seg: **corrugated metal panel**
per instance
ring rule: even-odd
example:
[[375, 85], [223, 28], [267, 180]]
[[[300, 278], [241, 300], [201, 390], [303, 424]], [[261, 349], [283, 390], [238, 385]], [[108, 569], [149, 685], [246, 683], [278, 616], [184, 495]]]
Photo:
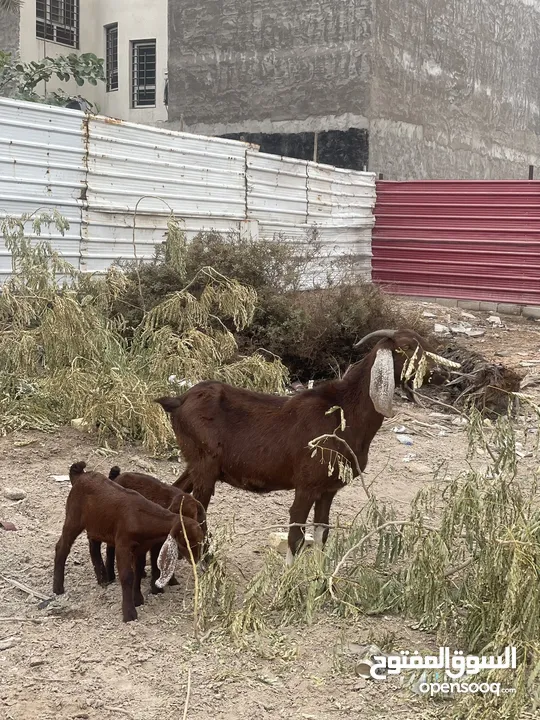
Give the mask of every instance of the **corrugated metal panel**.
[[184, 220], [187, 237], [191, 238], [203, 229], [227, 232], [238, 227], [239, 221], [245, 219], [245, 172], [247, 144], [148, 127], [99, 117], [89, 119], [88, 162], [88, 226], [83, 229], [82, 262], [86, 270], [102, 271], [116, 260], [126, 258], [149, 259], [153, 257], [155, 245], [163, 242], [167, 219], [171, 211]]
[[379, 181], [377, 185], [376, 222], [373, 234], [373, 278], [391, 292], [430, 297], [445, 297], [525, 304], [540, 304], [540, 182], [532, 181], [421, 181], [399, 182]]
[[325, 225], [337, 225], [351, 227], [372, 227], [374, 222], [373, 211], [376, 197], [375, 184], [375, 175], [371, 173], [362, 173], [309, 162], [307, 167], [308, 223], [315, 223]]
[[[134, 215], [130, 213], [92, 210], [88, 210], [88, 227], [83, 249], [83, 262], [85, 271], [103, 272], [116, 261], [135, 257], [140, 260], [150, 260], [155, 256], [155, 246], [164, 242], [168, 217], [156, 214], [137, 213], [135, 234], [133, 230]], [[188, 218], [181, 223], [188, 241], [202, 230], [213, 230], [225, 234], [232, 230], [238, 230], [241, 223], [233, 220], [216, 218], [209, 219], [201, 218]]]
[[182, 217], [213, 217], [239, 219], [245, 218], [245, 155], [248, 145], [243, 143], [175, 132], [102, 118], [90, 118], [89, 123], [88, 202], [95, 208], [133, 211], [141, 198], [145, 196], [144, 211], [163, 214], [171, 210]]
[[[329, 257], [306, 273], [306, 285], [324, 273], [329, 263], [339, 255], [355, 254], [358, 271], [369, 277], [374, 176], [261, 153], [245, 143], [186, 134], [104, 118], [85, 117], [82, 113], [43, 105], [0, 99], [0, 216], [55, 208], [72, 223], [65, 238], [51, 233], [53, 246], [78, 268], [101, 273], [117, 259], [151, 259], [156, 244], [162, 243], [170, 211], [183, 220], [188, 239], [204, 229], [225, 233], [231, 230], [271, 239], [277, 234], [293, 243], [304, 243], [315, 225]], [[0, 247], [0, 282], [12, 269], [8, 252]]]
[[[85, 149], [83, 139], [83, 128], [84, 116], [81, 112], [0, 98], [0, 218], [9, 215], [16, 216], [37, 211], [50, 212], [55, 209], [69, 221], [70, 227], [63, 237], [54, 227], [48, 228], [43, 225], [41, 237], [50, 240], [52, 246], [77, 268], [79, 267], [81, 227], [81, 214], [84, 204], [85, 170]], [[11, 258], [4, 244], [0, 240], [0, 282], [11, 272]]]
[[306, 286], [315, 283], [323, 284], [330, 265], [341, 255], [353, 255], [356, 260], [356, 269], [361, 277], [370, 279], [371, 275], [371, 229], [374, 223], [373, 210], [375, 202], [375, 174], [343, 170], [320, 164], [247, 151], [248, 216], [259, 220], [259, 236], [268, 240], [278, 236], [286, 237], [293, 242], [304, 242], [312, 230], [316, 227], [325, 258], [319, 264], [308, 269], [306, 273]]
[[328, 259], [317, 271], [316, 277], [320, 280], [335, 260], [345, 256], [355, 261], [355, 269], [360, 279], [371, 280], [371, 231], [374, 224], [373, 210], [376, 198], [375, 177], [374, 173], [362, 173], [309, 162], [307, 174], [308, 202], [308, 223], [316, 225]]
[[248, 149], [246, 174], [247, 184], [247, 218], [255, 219], [269, 228], [274, 227], [277, 232], [286, 227], [305, 226], [307, 222], [307, 162], [263, 153]]

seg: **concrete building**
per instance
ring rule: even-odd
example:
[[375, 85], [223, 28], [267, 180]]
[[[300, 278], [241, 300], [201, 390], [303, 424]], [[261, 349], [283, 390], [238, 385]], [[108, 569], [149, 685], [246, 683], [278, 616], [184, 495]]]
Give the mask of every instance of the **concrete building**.
[[167, 110], [164, 100], [167, 64], [167, 0], [84, 0], [26, 0], [16, 12], [0, 11], [0, 50], [18, 53], [23, 62], [34, 61], [65, 54], [90, 52], [105, 59], [107, 82], [94, 87], [87, 83], [80, 89], [74, 83], [68, 84], [55, 81], [56, 86], [71, 94], [79, 93], [97, 105], [102, 114], [144, 124], [154, 124], [167, 119]]
[[[388, 179], [441, 178], [527, 178], [528, 165], [540, 165], [540, 0], [320, 0], [316, 3], [305, 0], [129, 0], [26, 0], [15, 14], [0, 11], [0, 49], [19, 53], [23, 62], [70, 52], [92, 52], [106, 59], [107, 83], [79, 90], [106, 115], [148, 124], [163, 124], [186, 131], [256, 141], [263, 151], [381, 173]], [[164, 95], [168, 68], [168, 113]], [[62, 87], [75, 94], [77, 87]]]
[[199, 133], [241, 138], [261, 144], [261, 150], [361, 169], [366, 166], [390, 179], [439, 178], [527, 178], [529, 164], [540, 165], [540, 0], [321, 0], [315, 3], [303, 0], [169, 0], [169, 122], [173, 127]]

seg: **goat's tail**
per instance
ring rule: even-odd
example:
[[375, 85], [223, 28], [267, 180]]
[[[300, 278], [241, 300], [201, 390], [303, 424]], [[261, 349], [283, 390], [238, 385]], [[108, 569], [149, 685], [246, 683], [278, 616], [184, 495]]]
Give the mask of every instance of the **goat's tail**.
[[86, 463], [82, 460], [71, 465], [69, 472], [70, 481], [72, 485], [75, 479], [83, 473], [86, 467]]
[[109, 475], [109, 479], [114, 481], [121, 473], [121, 469], [117, 466], [113, 466], [110, 470]]
[[155, 400], [156, 403], [160, 404], [167, 413], [171, 413], [175, 410], [181, 406], [184, 400], [184, 396], [180, 397], [162, 397]]

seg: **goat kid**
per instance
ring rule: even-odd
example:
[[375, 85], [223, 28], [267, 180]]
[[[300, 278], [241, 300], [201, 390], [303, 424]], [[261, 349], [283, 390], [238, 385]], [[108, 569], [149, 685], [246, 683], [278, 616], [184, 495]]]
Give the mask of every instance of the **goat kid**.
[[[328, 464], [317, 457], [312, 458], [309, 442], [322, 435], [333, 434], [339, 422], [337, 414], [327, 412], [336, 405], [342, 409], [347, 427], [338, 433], [347, 443], [358, 460], [361, 472], [366, 467], [370, 445], [385, 417], [391, 417], [394, 391], [397, 385], [403, 385], [402, 374], [405, 362], [417, 352], [415, 362], [419, 363], [425, 351], [433, 352], [428, 342], [411, 329], [375, 331], [356, 343], [356, 348], [374, 339], [379, 341], [362, 360], [351, 366], [341, 380], [328, 381], [288, 398], [250, 391], [215, 381], [199, 382], [180, 397], [164, 397], [156, 400], [170, 416], [179, 447], [188, 467], [175, 484], [185, 490], [192, 489], [194, 496], [207, 508], [218, 481], [259, 494], [294, 489], [294, 500], [290, 510], [290, 523], [305, 524], [313, 504], [316, 541], [322, 546], [327, 540], [330, 509], [335, 495], [344, 485], [336, 470], [328, 476]], [[287, 561], [290, 565], [304, 541], [305, 528], [296, 526], [289, 529]], [[430, 358], [425, 357], [436, 384], [442, 384], [448, 375], [444, 368], [436, 368]], [[352, 461], [350, 454], [338, 440], [329, 439], [325, 446]]]
[[[190, 549], [196, 563], [199, 558], [201, 545], [204, 538], [202, 529], [197, 521], [189, 517], [183, 518], [157, 505], [133, 490], [126, 489], [111, 481], [99, 472], [85, 472], [86, 462], [77, 462], [70, 467], [69, 473], [72, 486], [66, 502], [66, 514], [62, 533], [56, 547], [54, 568], [53, 591], [57, 596], [64, 593], [65, 564], [74, 541], [85, 529], [89, 540], [91, 557], [98, 582], [103, 582], [106, 574], [101, 553], [96, 551], [96, 542], [115, 546], [119, 577], [122, 588], [122, 609], [124, 622], [135, 620], [137, 616], [136, 606], [142, 605], [144, 601], [140, 588], [141, 576], [147, 551], [160, 552], [155, 565], [163, 574], [156, 584], [162, 588], [173, 574], [174, 566], [179, 554], [190, 562]], [[183, 524], [188, 537], [184, 535]]]
[[[135, 491], [152, 502], [178, 515], [179, 514], [197, 521], [204, 529], [206, 520], [206, 514], [202, 505], [191, 495], [178, 488], [163, 482], [152, 476], [143, 473], [133, 472], [122, 472], [118, 466], [113, 466], [109, 473], [109, 479], [124, 488]], [[115, 547], [107, 544], [106, 555], [106, 577], [107, 583], [113, 582], [115, 578]], [[152, 594], [163, 593], [163, 589], [155, 585], [155, 578], [159, 575], [156, 552], [151, 552], [152, 573], [151, 588]], [[101, 554], [101, 543], [97, 541], [91, 541], [95, 546], [91, 552]], [[179, 584], [173, 573], [168, 583], [171, 586]], [[142, 577], [147, 576], [143, 569]]]

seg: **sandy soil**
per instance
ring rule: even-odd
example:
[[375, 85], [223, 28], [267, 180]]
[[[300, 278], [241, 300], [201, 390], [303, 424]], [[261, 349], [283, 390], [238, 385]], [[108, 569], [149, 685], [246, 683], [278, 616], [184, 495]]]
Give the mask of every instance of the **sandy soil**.
[[[66, 595], [60, 604], [38, 609], [40, 600], [14, 587], [6, 578], [16, 580], [50, 598], [54, 547], [60, 533], [69, 483], [54, 481], [52, 474], [65, 475], [71, 462], [84, 458], [91, 467], [107, 471], [112, 464], [149, 471], [170, 482], [179, 468], [178, 463], [159, 461], [146, 457], [139, 447], [126, 447], [118, 454], [98, 449], [90, 437], [70, 428], [51, 435], [27, 432], [0, 439], [0, 518], [15, 523], [17, 532], [0, 531], [0, 718], [12, 720], [120, 719], [182, 718], [189, 667], [191, 679], [188, 714], [189, 719], [304, 718], [314, 720], [369, 717], [373, 720], [388, 718], [443, 717], [445, 704], [432, 707], [396, 682], [374, 683], [355, 676], [353, 671], [337, 673], [336, 662], [343, 639], [360, 644], [394, 632], [396, 650], [431, 646], [434, 639], [413, 630], [409, 622], [399, 618], [364, 618], [349, 624], [328, 616], [310, 627], [289, 627], [284, 630], [297, 646], [297, 656], [290, 660], [263, 659], [256, 651], [235, 649], [221, 634], [211, 634], [198, 647], [193, 641], [190, 570], [186, 564], [178, 568], [179, 587], [168, 588], [162, 596], [148, 596], [148, 582], [143, 580], [146, 603], [139, 611], [139, 621], [127, 624], [121, 622], [119, 585], [101, 588], [95, 583], [84, 535], [76, 541], [66, 567]], [[429, 414], [434, 411], [398, 402], [398, 416], [386, 422], [373, 442], [367, 477], [379, 495], [406, 509], [419, 488], [432, 482], [434, 469], [445, 460], [453, 473], [463, 468], [466, 446], [463, 428]], [[481, 339], [464, 339], [462, 343], [527, 374], [540, 372], [540, 365], [521, 365], [540, 358], [540, 323], [503, 317], [506, 329], [491, 329], [485, 318], [491, 313], [473, 313], [477, 318], [462, 318], [487, 332]], [[220, 485], [209, 509], [209, 522], [214, 526], [234, 518], [237, 528], [246, 529], [288, 522], [289, 492], [257, 497]], [[247, 580], [257, 570], [268, 533], [235, 537], [232, 562]], [[332, 515], [351, 519], [365, 502], [360, 487], [345, 488], [335, 499]], [[462, 311], [415, 303], [415, 308], [437, 314], [436, 322], [457, 322]], [[403, 424], [414, 439], [413, 447], [400, 446], [391, 427]], [[14, 503], [3, 496], [4, 487], [17, 487], [28, 493], [25, 499]], [[8, 638], [13, 638], [12, 647], [1, 649]], [[410, 452], [417, 455], [411, 462], [403, 461]], [[539, 395], [538, 385], [526, 390]]]

